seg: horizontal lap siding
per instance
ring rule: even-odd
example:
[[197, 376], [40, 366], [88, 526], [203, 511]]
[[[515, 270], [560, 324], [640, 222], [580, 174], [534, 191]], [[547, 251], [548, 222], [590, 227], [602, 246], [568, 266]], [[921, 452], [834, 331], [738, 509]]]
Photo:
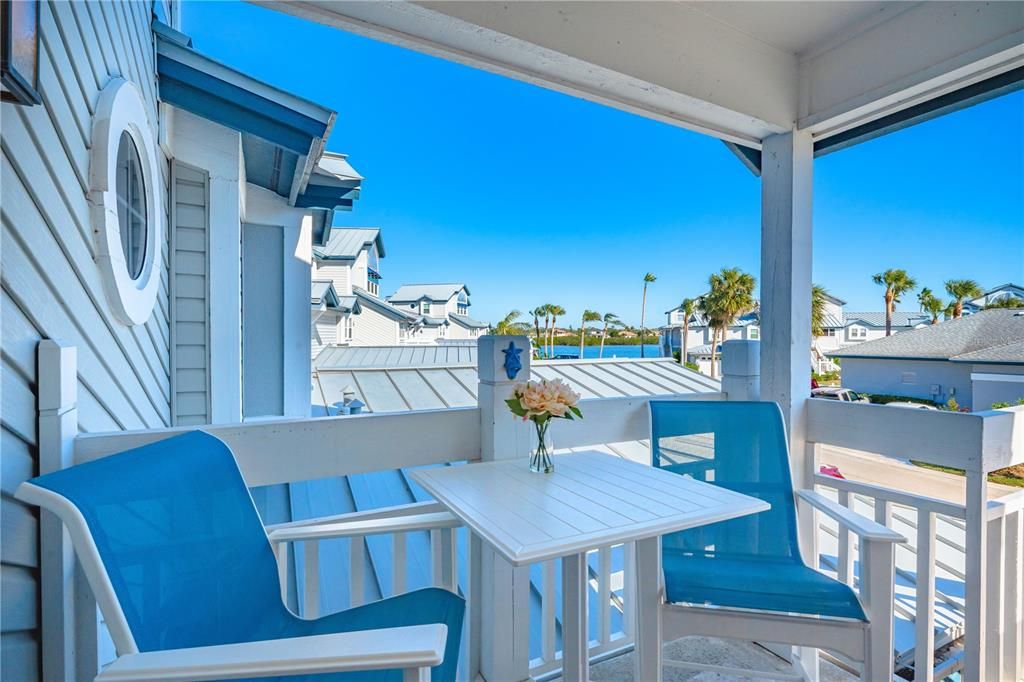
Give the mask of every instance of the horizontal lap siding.
[[205, 172], [175, 162], [173, 169], [172, 208], [172, 287], [171, 307], [174, 373], [173, 422], [178, 425], [198, 425], [210, 423], [209, 378], [209, 319], [208, 198], [209, 176]]
[[[170, 422], [168, 247], [161, 248], [161, 284], [156, 309], [146, 324], [128, 328], [113, 318], [94, 259], [95, 251], [86, 198], [92, 121], [100, 91], [114, 75], [132, 81], [143, 95], [153, 132], [157, 123], [155, 69], [149, 3], [40, 3], [40, 105], [27, 107], [2, 104], [2, 201], [0, 205], [0, 307], [2, 335], [2, 403], [0, 435], [2, 550], [0, 554], [0, 646], [4, 679], [31, 680], [40, 678], [38, 528], [38, 512], [12, 498], [18, 484], [38, 473], [36, 418], [37, 369], [35, 348], [41, 338], [55, 338], [77, 346], [79, 375], [78, 402], [79, 430], [89, 432], [165, 426]], [[160, 195], [166, 197], [166, 169], [162, 169]]]

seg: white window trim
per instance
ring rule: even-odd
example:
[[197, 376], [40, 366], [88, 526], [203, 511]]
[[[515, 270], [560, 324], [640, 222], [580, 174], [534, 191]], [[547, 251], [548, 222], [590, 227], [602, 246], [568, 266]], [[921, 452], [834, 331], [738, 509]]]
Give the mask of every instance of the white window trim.
[[[130, 326], [143, 324], [149, 319], [155, 306], [160, 280], [164, 226], [162, 193], [158, 191], [160, 177], [155, 143], [143, 100], [135, 86], [122, 78], [113, 78], [101, 92], [93, 122], [89, 196], [91, 221], [96, 243], [96, 259], [107, 298], [115, 317], [124, 324]], [[135, 280], [130, 276], [122, 248], [118, 216], [116, 170], [117, 151], [122, 132], [127, 132], [131, 137], [139, 154], [145, 190], [146, 212], [146, 252], [140, 275]]]

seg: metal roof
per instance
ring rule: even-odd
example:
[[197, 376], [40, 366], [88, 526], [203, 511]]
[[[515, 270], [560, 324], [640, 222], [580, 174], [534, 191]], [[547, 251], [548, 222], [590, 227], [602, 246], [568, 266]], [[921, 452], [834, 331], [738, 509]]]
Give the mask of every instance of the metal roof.
[[435, 284], [411, 284], [403, 285], [387, 300], [395, 302], [414, 302], [425, 298], [432, 301], [445, 302], [462, 289], [466, 290], [467, 295], [470, 293], [468, 287], [461, 283], [437, 283]]
[[388, 316], [405, 322], [416, 323], [420, 322], [421, 318], [401, 310], [367, 291], [357, 286], [352, 286], [353, 293], [359, 302], [369, 306], [381, 313]]
[[845, 327], [845, 323], [843, 319], [834, 315], [826, 313], [823, 317], [822, 327], [827, 329], [832, 328], [841, 328]]
[[314, 247], [314, 255], [320, 259], [337, 259], [348, 260], [355, 259], [362, 250], [369, 248], [372, 244], [376, 244], [379, 256], [384, 257], [385, 253], [380, 228], [333, 227], [326, 246], [320, 247]]
[[452, 319], [451, 320], [466, 328], [473, 329], [485, 329], [490, 327], [489, 323], [478, 321], [466, 316], [453, 313], [448, 316]]
[[[857, 323], [867, 326], [885, 328], [885, 312], [844, 312], [844, 327]], [[910, 328], [923, 323], [930, 323], [931, 318], [929, 314], [916, 311], [894, 311], [892, 317], [892, 327], [905, 327]]]
[[[477, 376], [475, 347], [457, 346], [399, 347], [373, 349], [327, 348], [315, 360], [319, 382], [313, 381], [312, 402], [322, 408], [325, 396], [328, 404], [341, 401], [345, 386], [355, 387], [356, 396], [373, 412], [390, 412], [476, 405]], [[644, 359], [616, 359], [532, 361], [532, 379], [563, 379], [584, 398], [665, 395], [720, 391], [720, 382], [681, 366], [670, 358]]]
[[311, 304], [317, 306], [321, 304], [326, 297], [329, 305], [336, 304], [338, 298], [333, 286], [332, 280], [312, 280], [311, 285]]
[[938, 359], [967, 362], [985, 362], [1024, 363], [1024, 316], [1021, 311], [993, 309], [981, 311], [969, 316], [842, 348], [829, 354], [834, 357], [849, 358]]

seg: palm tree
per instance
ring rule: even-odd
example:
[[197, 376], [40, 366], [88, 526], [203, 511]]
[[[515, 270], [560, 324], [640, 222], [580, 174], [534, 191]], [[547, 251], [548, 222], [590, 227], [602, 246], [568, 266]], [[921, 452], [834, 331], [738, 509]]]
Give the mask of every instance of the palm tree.
[[549, 357], [553, 357], [554, 353], [554, 349], [555, 331], [558, 317], [566, 314], [566, 310], [559, 305], [555, 304], [550, 306], [551, 320], [550, 343], [549, 346], [550, 348]]
[[961, 280], [949, 280], [945, 282], [945, 288], [947, 292], [953, 299], [953, 312], [952, 317], [956, 319], [961, 317], [963, 312], [963, 304], [965, 300], [977, 298], [983, 295], [984, 291], [976, 281], [968, 279]]
[[681, 303], [680, 308], [684, 315], [682, 347], [680, 358], [680, 364], [685, 365], [688, 352], [688, 332], [690, 319], [693, 315], [697, 308], [697, 301], [690, 298], [685, 298]]
[[931, 324], [934, 325], [938, 324], [940, 315], [942, 315], [947, 306], [927, 288], [924, 288], [918, 298], [922, 311], [928, 312], [932, 317]]
[[891, 336], [892, 318], [896, 304], [900, 302], [900, 296], [916, 288], [916, 281], [902, 269], [890, 269], [872, 276], [874, 282], [885, 287], [885, 292], [884, 296], [886, 317], [886, 336]]
[[643, 294], [640, 336], [641, 354], [641, 358], [645, 357], [645, 350], [644, 346], [645, 336], [645, 325], [646, 303], [646, 298], [648, 285], [656, 281], [656, 276], [649, 272], [645, 274], [643, 281]]
[[582, 321], [580, 329], [580, 347], [579, 356], [582, 360], [584, 354], [585, 336], [586, 330], [585, 325], [589, 322], [601, 321], [602, 317], [600, 313], [590, 310], [584, 310], [582, 317]]
[[826, 297], [828, 294], [827, 289], [821, 285], [812, 284], [811, 311], [811, 329], [812, 337], [818, 337], [823, 336], [825, 332], [824, 328], [825, 318]]
[[728, 330], [739, 316], [754, 309], [755, 303], [753, 296], [756, 280], [753, 276], [737, 268], [723, 268], [720, 272], [712, 274], [709, 278], [710, 291], [703, 298], [702, 310], [707, 317], [709, 325], [713, 330], [711, 368], [711, 376], [716, 377], [716, 360], [718, 337], [724, 342]]
[[599, 354], [599, 358], [603, 357], [603, 350], [609, 327], [611, 325], [621, 326], [623, 324], [614, 313], [607, 313], [602, 317], [603, 327], [601, 335]]
[[548, 346], [549, 331], [551, 320], [551, 312], [555, 305], [549, 303], [541, 306], [539, 309], [543, 311], [544, 319], [544, 340], [543, 344], [544, 352], [544, 356], [549, 355], [547, 350]]
[[523, 328], [523, 323], [515, 322], [523, 314], [517, 310], [512, 310], [494, 326], [494, 335], [513, 335], [521, 332]]
[[536, 342], [538, 351], [541, 343], [540, 319], [545, 314], [543, 306], [539, 306], [528, 312], [533, 316], [536, 338]]
[[985, 309], [1019, 309], [1024, 308], [1024, 298], [1012, 295], [1008, 295], [999, 298], [985, 306]]

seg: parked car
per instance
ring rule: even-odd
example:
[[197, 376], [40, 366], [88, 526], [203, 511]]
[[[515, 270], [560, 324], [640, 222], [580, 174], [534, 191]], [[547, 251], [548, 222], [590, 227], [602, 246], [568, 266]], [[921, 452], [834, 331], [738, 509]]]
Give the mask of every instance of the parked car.
[[894, 402], [885, 403], [891, 407], [896, 407], [908, 409], [916, 409], [937, 411], [939, 409], [934, 406], [920, 403], [905, 401], [894, 401]]
[[862, 396], [850, 389], [838, 387], [819, 387], [811, 390], [811, 398], [818, 398], [848, 402], [857, 402], [866, 403], [870, 401], [866, 396]]

